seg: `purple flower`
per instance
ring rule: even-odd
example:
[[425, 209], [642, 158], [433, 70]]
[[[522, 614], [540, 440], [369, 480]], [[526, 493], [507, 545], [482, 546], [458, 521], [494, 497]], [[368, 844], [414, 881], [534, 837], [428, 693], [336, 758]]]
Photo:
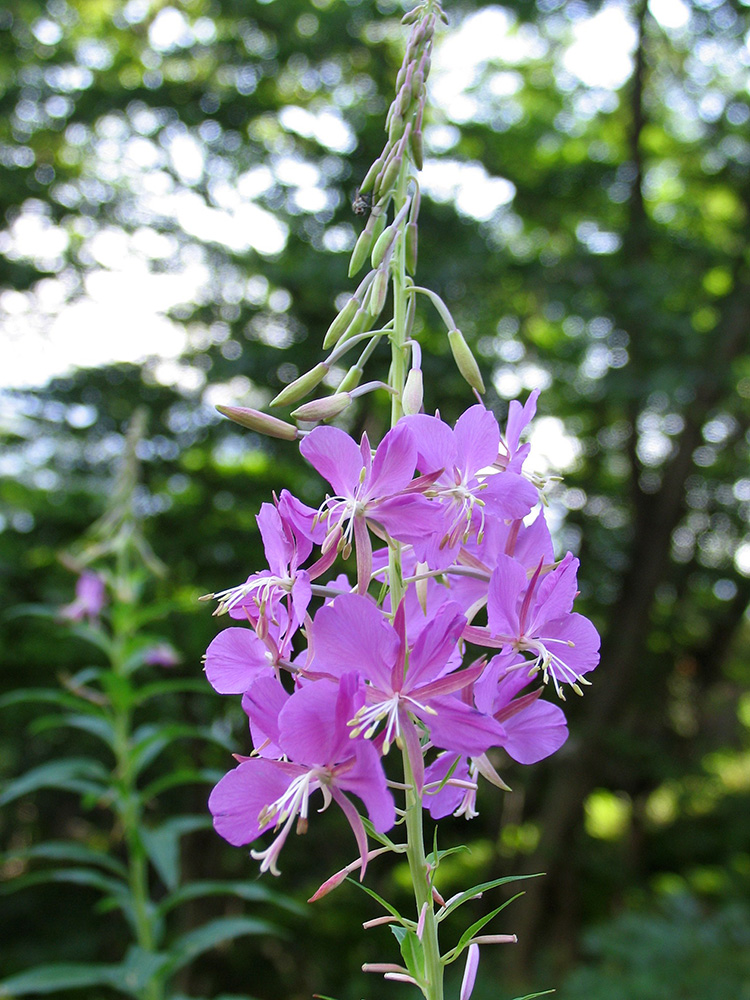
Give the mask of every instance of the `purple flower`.
[[304, 685], [284, 703], [278, 716], [278, 746], [290, 760], [273, 760], [257, 757], [244, 760], [220, 780], [208, 799], [217, 832], [234, 845], [251, 843], [270, 828], [279, 832], [266, 850], [250, 852], [261, 864], [261, 870], [278, 874], [276, 860], [296, 820], [297, 833], [305, 833], [308, 824], [310, 795], [319, 790], [323, 795], [323, 810], [334, 800], [343, 811], [353, 830], [361, 855], [363, 876], [366, 867], [367, 841], [363, 823], [346, 793], [355, 794], [364, 802], [373, 825], [378, 832], [385, 832], [395, 823], [395, 810], [376, 749], [365, 741], [351, 739], [347, 723], [364, 697], [358, 676], [349, 672], [337, 686], [324, 681]]
[[440, 472], [428, 494], [440, 500], [443, 518], [442, 531], [428, 544], [419, 545], [418, 556], [432, 568], [444, 568], [452, 562], [461, 546], [475, 533], [482, 536], [486, 519], [493, 517], [501, 520], [523, 518], [539, 500], [537, 490], [528, 482], [514, 472], [487, 473], [498, 458], [500, 443], [500, 432], [495, 416], [480, 403], [463, 412], [453, 430], [437, 416], [419, 414], [407, 417], [403, 420], [412, 430], [417, 444], [419, 469], [424, 475]]
[[159, 642], [149, 647], [144, 653], [143, 658], [144, 664], [159, 666], [168, 668], [177, 666], [181, 661], [179, 656], [175, 649], [167, 642]]
[[541, 561], [530, 581], [520, 563], [507, 556], [500, 556], [490, 581], [488, 600], [488, 629], [468, 627], [463, 636], [470, 641], [519, 653], [529, 653], [534, 657], [523, 666], [532, 672], [541, 671], [545, 682], [551, 679], [557, 693], [564, 698], [560, 684], [569, 683], [576, 693], [581, 694], [580, 685], [589, 683], [583, 675], [594, 669], [599, 661], [600, 638], [593, 624], [583, 616], [571, 611], [577, 588], [576, 578], [578, 561], [569, 552], [555, 569], [543, 576]]
[[515, 472], [520, 474], [525, 460], [530, 450], [530, 444], [519, 446], [520, 436], [536, 414], [536, 403], [541, 390], [537, 389], [531, 392], [523, 408], [516, 399], [510, 402], [505, 435], [501, 435], [499, 452], [494, 464], [502, 470]]
[[[213, 688], [220, 694], [241, 694], [247, 691], [255, 679], [281, 663], [282, 659], [279, 649], [272, 636], [268, 634], [262, 638], [250, 629], [245, 627], [229, 627], [220, 632], [210, 643], [204, 658], [206, 676]], [[283, 661], [282, 665], [289, 666], [288, 661]]]
[[85, 618], [92, 624], [97, 621], [106, 601], [106, 593], [104, 580], [100, 575], [85, 569], [80, 575], [77, 581], [75, 591], [75, 598], [72, 603], [61, 608], [59, 614], [64, 618], [73, 622], [80, 622]]
[[220, 601], [216, 614], [227, 612], [234, 618], [249, 619], [262, 637], [275, 625], [278, 633], [282, 619], [284, 623], [282, 646], [287, 645], [303, 620], [312, 595], [311, 579], [324, 570], [333, 560], [308, 572], [299, 568], [312, 551], [312, 537], [322, 541], [322, 531], [313, 531], [310, 525], [315, 513], [285, 491], [276, 506], [267, 503], [263, 504], [256, 518], [263, 542], [269, 569], [250, 575], [245, 583], [213, 595]]
[[382, 439], [373, 458], [367, 434], [363, 435], [359, 447], [343, 430], [328, 426], [318, 426], [301, 442], [300, 449], [303, 455], [334, 489], [335, 495], [327, 498], [320, 511], [320, 519], [327, 525], [327, 534], [321, 550], [325, 553], [341, 546], [345, 559], [356, 546], [358, 589], [362, 595], [369, 585], [372, 571], [372, 548], [368, 530], [368, 524], [378, 533], [384, 532], [396, 539], [409, 543], [435, 528], [434, 508], [421, 493], [433, 480], [412, 480], [418, 452], [406, 423], [402, 421]]
[[436, 746], [471, 755], [479, 754], [502, 738], [502, 726], [452, 695], [474, 681], [482, 670], [481, 665], [465, 670], [445, 672], [466, 622], [457, 605], [448, 603], [438, 609], [429, 627], [423, 629], [411, 648], [407, 643], [403, 603], [398, 607], [392, 626], [369, 598], [356, 595], [343, 595], [317, 613], [313, 628], [315, 654], [310, 669], [335, 678], [343, 676], [355, 663], [367, 681], [366, 701], [352, 720], [353, 732], [370, 738], [384, 725], [383, 752], [387, 752], [392, 742], [403, 737], [411, 761], [417, 786], [421, 791], [423, 762], [417, 719], [427, 729], [430, 739]]

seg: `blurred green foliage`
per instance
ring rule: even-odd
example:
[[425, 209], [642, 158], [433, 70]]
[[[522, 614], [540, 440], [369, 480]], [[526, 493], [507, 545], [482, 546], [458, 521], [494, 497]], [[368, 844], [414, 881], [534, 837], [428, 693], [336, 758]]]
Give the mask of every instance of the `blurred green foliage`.
[[[543, 386], [535, 451], [565, 481], [549, 491], [558, 546], [581, 554], [582, 608], [604, 632], [603, 658], [593, 690], [569, 708], [572, 736], [561, 755], [529, 771], [498, 761], [514, 793], [484, 800], [473, 830], [489, 878], [520, 870], [546, 872], [506, 914], [520, 941], [515, 953], [482, 958], [526, 982], [536, 946], [545, 963], [568, 965], [580, 952], [580, 928], [673, 888], [675, 879], [723, 918], [722, 899], [750, 897], [747, 833], [750, 554], [748, 445], [750, 373], [748, 5], [737, 0], [626, 1], [607, 30], [630, 40], [630, 58], [615, 86], [595, 83], [571, 47], [589, 17], [613, 15], [610, 4], [555, 0], [490, 5], [456, 0], [433, 76], [418, 275], [445, 298], [481, 363], [491, 407], [503, 418], [508, 399]], [[161, 629], [183, 654], [182, 674], [193, 679], [216, 624], [195, 598], [242, 580], [262, 559], [253, 515], [272, 490], [290, 486], [313, 503], [321, 487], [291, 448], [241, 433], [216, 417], [215, 403], [263, 406], [280, 388], [319, 360], [321, 338], [348, 283], [346, 260], [361, 223], [350, 210], [354, 189], [382, 145], [382, 122], [404, 39], [397, 0], [193, 0], [173, 5], [147, 0], [15, 0], [0, 7], [0, 305], [8, 352], [29, 333], [49, 328], [60, 308], [88, 302], [110, 275], [125, 275], [132, 298], [147, 294], [150, 278], [187, 275], [189, 292], [169, 312], [187, 335], [183, 357], [73, 372], [38, 390], [7, 390], [0, 401], [0, 600], [5, 608], [35, 600], [57, 606], [70, 600], [72, 583], [56, 557], [102, 511], [127, 422], [137, 404], [150, 412], [137, 502], [153, 547], [171, 571], [162, 595], [177, 602]], [[316, 940], [245, 948], [202, 960], [185, 992], [255, 991], [260, 997], [302, 997], [319, 987], [344, 998], [365, 995], [369, 983], [354, 970], [377, 957], [377, 939], [363, 938], [355, 922], [373, 915], [346, 886], [316, 909]], [[56, 957], [107, 960], [115, 933], [80, 900], [68, 913], [69, 940], [59, 938], [52, 895], [32, 907], [18, 897], [4, 909], [1, 928], [9, 973]], [[82, 666], [83, 649], [43, 621], [0, 620], [4, 688], [42, 684]], [[4, 846], [26, 846], [45, 836], [96, 837], [96, 823], [61, 792], [22, 800], [0, 816]], [[346, 831], [316, 824], [285, 860], [281, 887], [309, 895], [350, 851]], [[469, 402], [439, 326], [425, 305], [416, 319], [425, 354], [426, 405], [452, 419]], [[20, 706], [0, 734], [0, 778], [5, 779], [62, 751], [58, 733], [22, 737], [32, 713]], [[180, 704], [195, 723], [214, 726], [241, 751], [248, 745], [236, 704], [206, 694]], [[207, 836], [185, 861], [194, 875], [248, 875], [248, 859]], [[376, 438], [384, 426], [385, 401], [370, 397], [346, 421]], [[692, 934], [677, 917], [655, 915], [665, 942]], [[449, 71], [467, 58], [460, 99], [447, 97]], [[192, 748], [198, 766], [228, 767], [227, 755]], [[720, 941], [710, 961], [740, 970]], [[374, 888], [398, 876], [373, 866]], [[207, 790], [176, 808], [201, 810]], [[652, 970], [643, 935], [631, 944]], [[445, 836], [466, 837], [459, 822]]]

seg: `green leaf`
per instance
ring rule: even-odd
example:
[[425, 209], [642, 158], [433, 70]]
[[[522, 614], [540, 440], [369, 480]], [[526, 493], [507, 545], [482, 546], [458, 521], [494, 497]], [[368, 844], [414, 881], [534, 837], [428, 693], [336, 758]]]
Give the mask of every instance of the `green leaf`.
[[356, 886], [375, 900], [389, 913], [403, 923], [413, 923], [413, 921], [406, 921], [394, 907], [380, 896], [373, 890], [364, 884], [353, 878], [347, 877], [346, 881]]
[[122, 990], [122, 967], [118, 965], [111, 965], [84, 963], [57, 963], [37, 967], [0, 981], [0, 996], [16, 997], [31, 994], [44, 994], [56, 992], [63, 989], [84, 988], [95, 986], [108, 986]]
[[113, 747], [115, 739], [113, 726], [103, 714], [81, 714], [80, 712], [54, 716], [46, 716], [36, 719], [30, 728], [32, 734], [37, 735], [42, 732], [67, 727], [87, 732], [99, 739], [109, 748]]
[[[446, 849], [441, 849], [437, 851], [437, 861], [438, 863], [444, 858], [457, 853], [472, 853], [469, 847], [465, 845], [459, 845], [454, 847]], [[435, 852], [430, 852], [426, 858], [427, 862], [435, 866]]]
[[188, 784], [215, 784], [224, 776], [225, 772], [214, 768], [184, 768], [172, 772], [154, 781], [144, 788], [139, 796], [144, 805], [148, 803], [166, 790]]
[[455, 947], [450, 950], [443, 958], [444, 964], [449, 964], [457, 959], [472, 938], [488, 923], [511, 903], [524, 894], [520, 892], [478, 920], [464, 931]]
[[110, 775], [101, 763], [90, 758], [79, 757], [47, 762], [36, 767], [8, 784], [0, 797], [0, 806], [5, 805], [25, 795], [43, 788], [52, 788], [99, 796], [106, 792]]
[[415, 932], [409, 928], [391, 926], [391, 930], [399, 943], [400, 950], [405, 966], [411, 975], [419, 982], [424, 982], [424, 952], [420, 941]]
[[211, 825], [210, 817], [201, 815], [175, 817], [154, 828], [143, 828], [140, 832], [142, 843], [152, 864], [168, 889], [172, 890], [176, 888], [180, 880], [179, 861], [179, 840], [183, 834], [206, 828]]
[[80, 699], [67, 691], [55, 689], [18, 689], [4, 695], [0, 700], [0, 708], [26, 703], [39, 703], [56, 704], [66, 708], [80, 711], [82, 707]]
[[111, 640], [108, 635], [99, 628], [83, 623], [74, 624], [70, 629], [70, 633], [101, 650], [110, 662], [114, 657], [115, 650]]
[[121, 971], [123, 987], [132, 995], [139, 998], [147, 995], [147, 987], [158, 982], [169, 960], [169, 956], [164, 953], [147, 951], [138, 945], [131, 945], [122, 964]]
[[186, 932], [174, 941], [169, 948], [170, 959], [165, 968], [165, 975], [169, 976], [192, 961], [199, 955], [225, 942], [247, 935], [259, 935], [284, 936], [281, 929], [266, 921], [245, 917], [226, 917], [213, 920], [196, 929]]
[[438, 915], [438, 921], [443, 919], [464, 903], [482, 893], [496, 887], [529, 878], [540, 877], [541, 873], [534, 874], [509, 876], [479, 884], [466, 890], [449, 902], [445, 909]]
[[226, 881], [206, 881], [193, 882], [178, 888], [164, 899], [158, 908], [159, 914], [164, 915], [175, 907], [190, 900], [212, 895], [227, 895], [253, 902], [263, 901], [278, 906], [298, 916], [306, 916], [309, 911], [293, 900], [258, 883]]
[[162, 724], [145, 726], [141, 727], [135, 735], [136, 741], [132, 749], [132, 765], [137, 773], [144, 769], [165, 749], [172, 743], [181, 738], [201, 739], [216, 744], [231, 753], [232, 747], [231, 743], [207, 727], [175, 723], [166, 726]]
[[120, 861], [106, 853], [72, 841], [49, 841], [21, 850], [7, 853], [2, 855], [3, 862], [19, 859], [40, 859], [78, 862], [84, 864], [97, 864], [110, 870], [115, 874], [127, 877], [127, 869]]
[[206, 694], [212, 693], [206, 681], [197, 679], [172, 678], [145, 685], [137, 692], [134, 698], [134, 704], [140, 705], [152, 698], [167, 694], [177, 694], [187, 692], [194, 692]]
[[514, 998], [514, 1000], [534, 1000], [539, 997], [552, 994], [557, 991], [555, 989], [552, 989], [540, 992], [537, 992], [520, 997]]
[[31, 886], [52, 882], [65, 882], [97, 889], [115, 900], [120, 907], [125, 909], [129, 907], [130, 899], [127, 885], [117, 878], [108, 876], [95, 869], [76, 867], [77, 868], [49, 869], [32, 872], [9, 880], [0, 884], [0, 894], [7, 895]]

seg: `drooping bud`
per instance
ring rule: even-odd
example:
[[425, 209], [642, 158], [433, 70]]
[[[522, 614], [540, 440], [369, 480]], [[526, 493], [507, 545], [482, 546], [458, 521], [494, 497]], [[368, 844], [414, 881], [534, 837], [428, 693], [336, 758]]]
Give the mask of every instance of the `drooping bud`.
[[449, 344], [457, 367], [460, 373], [470, 386], [483, 394], [485, 389], [481, 374], [475, 358], [459, 329], [449, 330], [448, 336]]
[[410, 135], [410, 144], [413, 160], [417, 170], [422, 170], [423, 166], [423, 133], [422, 129], [423, 111], [423, 107], [421, 104], [418, 110], [413, 129]]
[[359, 188], [360, 194], [366, 194], [372, 189], [375, 179], [385, 163], [386, 155], [385, 151], [379, 158], [375, 160], [368, 170]]
[[297, 420], [307, 422], [331, 420], [350, 405], [352, 401], [352, 397], [349, 392], [342, 392], [314, 400], [304, 404], [292, 412], [292, 416]]
[[398, 141], [403, 134], [405, 127], [405, 122], [403, 117], [400, 113], [394, 101], [394, 112], [391, 118], [388, 128], [388, 138], [391, 143]]
[[416, 223], [411, 222], [406, 226], [405, 235], [405, 262], [407, 271], [412, 275], [416, 274], [417, 264], [418, 234], [418, 228]]
[[337, 394], [341, 393], [350, 392], [358, 386], [364, 370], [358, 365], [353, 365], [347, 372], [341, 381], [336, 391]]
[[414, 8], [403, 16], [401, 23], [402, 25], [407, 26], [413, 24], [424, 10], [424, 4], [419, 4]]
[[350, 278], [357, 274], [365, 262], [372, 246], [373, 242], [373, 235], [372, 228], [367, 224], [360, 234], [358, 238], [351, 256], [348, 271], [348, 275]]
[[286, 406], [294, 403], [308, 395], [323, 379], [329, 370], [329, 366], [322, 361], [312, 369], [300, 376], [281, 390], [271, 402], [270, 406]]
[[420, 413], [423, 403], [423, 377], [421, 369], [411, 368], [408, 373], [403, 392], [402, 401], [402, 407], [405, 415], [412, 415]]
[[398, 229], [392, 224], [382, 232], [375, 244], [372, 250], [371, 261], [373, 268], [379, 268], [393, 244], [398, 233]]
[[352, 296], [330, 325], [323, 341], [323, 349], [326, 350], [335, 343], [336, 343], [347, 328], [356, 314], [360, 304], [356, 296]]
[[246, 428], [270, 437], [291, 441], [295, 440], [299, 434], [298, 429], [292, 425], [275, 417], [257, 410], [249, 408], [219, 405], [215, 408], [226, 417]]
[[368, 303], [368, 307], [371, 315], [375, 318], [380, 315], [384, 307], [387, 296], [389, 284], [389, 276], [387, 268], [382, 268], [377, 273], [373, 282], [369, 296]]
[[382, 196], [390, 193], [396, 182], [401, 167], [402, 159], [401, 155], [395, 154], [389, 160], [381, 173], [375, 183], [374, 191]]

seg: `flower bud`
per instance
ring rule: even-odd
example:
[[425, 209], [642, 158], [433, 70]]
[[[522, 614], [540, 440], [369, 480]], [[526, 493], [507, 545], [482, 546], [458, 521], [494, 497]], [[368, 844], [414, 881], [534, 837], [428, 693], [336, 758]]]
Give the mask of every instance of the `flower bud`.
[[347, 372], [337, 388], [336, 393], [340, 393], [349, 392], [357, 387], [361, 379], [363, 373], [363, 369], [357, 365], [353, 365]]
[[348, 392], [343, 392], [313, 400], [304, 404], [292, 412], [292, 416], [299, 421], [323, 421], [333, 419], [351, 404], [352, 398]]
[[412, 275], [416, 274], [417, 264], [418, 234], [418, 228], [416, 223], [412, 222], [407, 224], [405, 232], [405, 262], [407, 271]]
[[381, 233], [372, 250], [371, 261], [373, 268], [379, 268], [393, 244], [398, 232], [397, 228], [391, 225]]
[[357, 274], [365, 262], [372, 246], [373, 240], [373, 235], [372, 228], [367, 225], [360, 234], [358, 238], [351, 256], [348, 272], [350, 278]]
[[384, 307], [387, 296], [389, 284], [389, 275], [386, 267], [378, 271], [372, 284], [368, 302], [368, 307], [371, 315], [375, 318], [380, 315]]
[[413, 160], [415, 165], [418, 170], [422, 170], [423, 166], [423, 134], [422, 129], [423, 109], [423, 105], [420, 105], [410, 137], [410, 144]]
[[486, 392], [478, 365], [472, 353], [461, 332], [457, 328], [448, 332], [449, 345], [458, 369], [460, 373], [470, 386], [481, 393]]
[[303, 398], [319, 384], [328, 372], [329, 366], [322, 361], [312, 369], [299, 377], [282, 389], [271, 402], [270, 406], [284, 406], [294, 403]]
[[368, 170], [359, 188], [360, 194], [366, 194], [372, 189], [375, 179], [385, 163], [386, 155], [385, 151], [382, 155], [375, 160]]
[[341, 337], [341, 342], [359, 334], [370, 328], [373, 319], [367, 306], [361, 305], [349, 326]]
[[379, 182], [376, 186], [377, 191], [382, 194], [389, 194], [396, 182], [401, 167], [402, 159], [401, 155], [396, 155], [391, 160], [386, 167], [383, 172]]
[[403, 117], [400, 113], [394, 101], [394, 112], [391, 118], [388, 128], [388, 136], [389, 142], [394, 143], [400, 139], [403, 134], [405, 126], [405, 122]]
[[290, 424], [275, 417], [250, 408], [227, 406], [217, 406], [216, 409], [223, 415], [244, 427], [267, 436], [290, 441], [296, 440], [299, 433], [297, 428]]
[[406, 415], [412, 415], [420, 413], [423, 403], [423, 377], [421, 369], [411, 368], [407, 376], [403, 392], [402, 401], [403, 410]]
[[323, 341], [323, 349], [326, 350], [335, 343], [347, 329], [361, 304], [354, 295], [352, 296], [330, 325]]
[[402, 25], [407, 26], [413, 24], [418, 18], [424, 10], [424, 4], [419, 4], [414, 8], [403, 16], [401, 23]]

